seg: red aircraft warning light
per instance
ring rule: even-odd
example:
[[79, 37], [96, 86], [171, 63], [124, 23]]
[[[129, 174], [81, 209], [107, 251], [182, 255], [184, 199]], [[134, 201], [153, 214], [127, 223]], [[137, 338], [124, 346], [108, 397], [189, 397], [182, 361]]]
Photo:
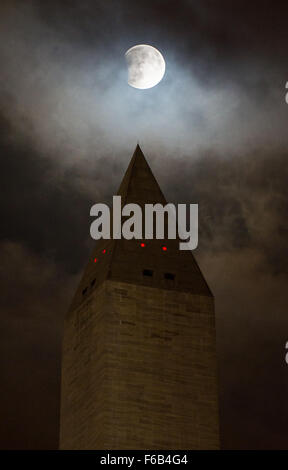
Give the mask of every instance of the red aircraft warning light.
[[167, 251], [167, 247], [166, 246], [162, 246], [162, 250], [165, 251]]
[[146, 244], [142, 242], [140, 245], [141, 247], [145, 247], [146, 245]]

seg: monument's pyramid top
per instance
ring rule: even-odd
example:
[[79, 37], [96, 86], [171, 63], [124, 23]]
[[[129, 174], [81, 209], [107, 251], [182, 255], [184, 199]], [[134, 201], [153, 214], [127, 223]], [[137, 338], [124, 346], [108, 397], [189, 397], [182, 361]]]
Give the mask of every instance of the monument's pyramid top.
[[[164, 289], [184, 291], [194, 294], [208, 296], [212, 295], [210, 290], [199, 268], [191, 251], [180, 251], [179, 246], [179, 239], [158, 239], [144, 240], [144, 233], [142, 240], [135, 239], [129, 240], [123, 239], [98, 240], [96, 243], [74, 297], [71, 307], [73, 309], [82, 303], [96, 287], [106, 279]], [[118, 191], [122, 205], [133, 203], [138, 204], [144, 210], [145, 204], [166, 204], [165, 198], [151, 170], [138, 143]]]

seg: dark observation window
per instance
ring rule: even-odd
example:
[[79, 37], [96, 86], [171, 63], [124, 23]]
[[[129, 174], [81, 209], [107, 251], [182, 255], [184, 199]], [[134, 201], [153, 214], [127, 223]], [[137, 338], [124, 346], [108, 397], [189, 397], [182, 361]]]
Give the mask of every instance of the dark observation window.
[[86, 295], [85, 294], [87, 291], [87, 286], [84, 290], [83, 288], [82, 295]]
[[96, 279], [93, 279], [91, 282], [91, 286], [95, 286], [94, 285], [96, 281]]
[[171, 273], [165, 273], [164, 276], [164, 278], [169, 280], [173, 280], [175, 279], [175, 275]]
[[143, 276], [147, 276], [152, 277], [153, 275], [153, 271], [148, 269], [144, 269], [143, 272]]

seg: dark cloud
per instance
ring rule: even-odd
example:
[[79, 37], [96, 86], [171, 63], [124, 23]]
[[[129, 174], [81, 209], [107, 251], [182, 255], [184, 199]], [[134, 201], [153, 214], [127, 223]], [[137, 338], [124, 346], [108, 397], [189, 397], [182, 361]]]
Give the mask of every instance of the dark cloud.
[[0, 272], [1, 294], [0, 306], [1, 310], [1, 380], [2, 386], [0, 408], [1, 415], [0, 432], [2, 449], [25, 448], [56, 448], [58, 443], [60, 358], [63, 318], [63, 312], [67, 309], [74, 279], [65, 275], [59, 266], [55, 264], [45, 255], [36, 255], [19, 243], [2, 242], [0, 246], [1, 268]]
[[[1, 258], [2, 364], [3, 390], [0, 444], [1, 448], [54, 448], [57, 444], [60, 348], [63, 316], [93, 244], [89, 237], [90, 207], [95, 201], [111, 202], [138, 139], [168, 199], [172, 202], [198, 202], [200, 213], [200, 243], [196, 255], [216, 298], [220, 366], [223, 445], [229, 448], [287, 448], [288, 437], [285, 427], [287, 384], [287, 367], [285, 363], [285, 343], [288, 338], [286, 286], [288, 273], [287, 258], [287, 106], [284, 99], [287, 68], [285, 45], [287, 41], [286, 5], [269, 2], [181, 1], [132, 2], [128, 1], [6, 1], [0, 6], [0, 116]], [[142, 93], [127, 86], [124, 53], [130, 46], [144, 41], [159, 48], [166, 58], [167, 72], [161, 85]]]

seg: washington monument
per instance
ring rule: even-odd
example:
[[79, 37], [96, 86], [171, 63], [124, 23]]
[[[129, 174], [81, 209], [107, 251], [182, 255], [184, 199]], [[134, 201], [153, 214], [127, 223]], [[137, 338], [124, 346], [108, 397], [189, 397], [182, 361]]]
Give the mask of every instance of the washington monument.
[[[219, 439], [218, 398], [214, 298], [191, 252], [179, 250], [179, 239], [128, 240], [122, 239], [96, 240], [94, 250], [89, 259], [65, 319], [62, 360], [61, 408], [60, 429], [60, 449], [219, 449]], [[158, 203], [165, 205], [166, 201], [138, 144], [118, 191], [123, 204], [135, 203], [144, 208], [145, 204]]]

